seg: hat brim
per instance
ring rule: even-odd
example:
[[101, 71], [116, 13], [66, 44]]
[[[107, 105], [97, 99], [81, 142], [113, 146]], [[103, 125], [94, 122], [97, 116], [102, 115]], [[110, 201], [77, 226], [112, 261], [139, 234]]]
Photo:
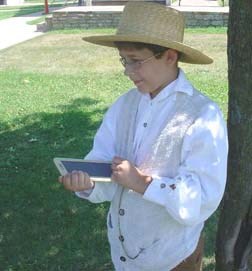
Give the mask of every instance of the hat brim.
[[115, 43], [120, 41], [125, 42], [139, 42], [158, 45], [161, 46], [176, 50], [180, 53], [179, 61], [187, 63], [196, 64], [211, 64], [213, 61], [213, 59], [194, 48], [183, 43], [178, 42], [170, 41], [154, 38], [138, 35], [104, 35], [100, 36], [93, 36], [83, 37], [83, 40], [94, 44], [111, 47], [116, 47]]

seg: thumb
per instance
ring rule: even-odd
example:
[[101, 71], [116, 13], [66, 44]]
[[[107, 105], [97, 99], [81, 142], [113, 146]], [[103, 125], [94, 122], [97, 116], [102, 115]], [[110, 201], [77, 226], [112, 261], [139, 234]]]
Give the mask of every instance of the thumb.
[[120, 157], [116, 156], [114, 157], [112, 162], [118, 164], [119, 164], [124, 160]]

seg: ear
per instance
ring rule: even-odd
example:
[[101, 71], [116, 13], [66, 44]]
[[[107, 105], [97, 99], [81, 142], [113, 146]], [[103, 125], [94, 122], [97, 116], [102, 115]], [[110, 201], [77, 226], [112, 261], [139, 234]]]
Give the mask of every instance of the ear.
[[165, 53], [166, 59], [168, 64], [177, 64], [178, 60], [178, 52], [176, 50], [172, 49], [168, 49]]

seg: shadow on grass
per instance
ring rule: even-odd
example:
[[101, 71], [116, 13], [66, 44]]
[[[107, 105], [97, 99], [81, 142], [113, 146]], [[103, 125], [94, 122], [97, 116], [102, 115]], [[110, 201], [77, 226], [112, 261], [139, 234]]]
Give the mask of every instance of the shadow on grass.
[[203, 271], [214, 271], [215, 269], [215, 259], [215, 253], [214, 255], [216, 240], [216, 235], [218, 223], [219, 213], [218, 209], [210, 218], [206, 221], [204, 229], [205, 244], [204, 251], [204, 256], [208, 259], [212, 259], [210, 260], [205, 260], [204, 265]]
[[[98, 102], [96, 99], [75, 99], [71, 105], [62, 106], [63, 113], [39, 113], [15, 120], [14, 123], [0, 123], [0, 182], [1, 186], [0, 193], [0, 262], [1, 270], [33, 271], [38, 270], [54, 271], [58, 270], [69, 271], [113, 271], [106, 233], [106, 215], [108, 207], [107, 203], [94, 205], [88, 202], [79, 199], [69, 192], [64, 190], [57, 182], [58, 173], [52, 161], [55, 156], [81, 158], [88, 152], [92, 144], [93, 137], [100, 123], [98, 119], [104, 114], [106, 108], [85, 112], [80, 108]], [[205, 256], [211, 258], [214, 250], [217, 214], [206, 223], [205, 232], [206, 239]], [[204, 271], [214, 271], [214, 263], [206, 263]]]
[[54, 271], [58, 270], [75, 271], [81, 270], [100, 271], [111, 270], [110, 253], [107, 241], [105, 221], [108, 205], [104, 204], [94, 205], [79, 199], [71, 193], [63, 189], [57, 182], [58, 173], [52, 161], [55, 156], [82, 157], [91, 148], [93, 136], [100, 122], [94, 120], [93, 115], [103, 115], [105, 109], [84, 112], [78, 109], [78, 104], [84, 106], [98, 101], [90, 99], [79, 99], [69, 106], [65, 106], [62, 114], [39, 113], [20, 119], [16, 119], [14, 123], [0, 123], [1, 132], [0, 137], [0, 181], [1, 185], [0, 194], [0, 262], [1, 270], [33, 271], [38, 270]]

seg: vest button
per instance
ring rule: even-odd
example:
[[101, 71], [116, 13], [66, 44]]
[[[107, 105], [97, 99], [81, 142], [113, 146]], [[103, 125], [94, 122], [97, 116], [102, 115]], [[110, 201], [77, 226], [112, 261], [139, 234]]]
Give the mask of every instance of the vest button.
[[166, 187], [166, 184], [165, 183], [161, 183], [160, 186], [161, 190], [162, 189]]
[[120, 234], [119, 239], [122, 243], [124, 241], [124, 237], [121, 235]]
[[142, 125], [146, 128], [147, 127], [147, 123], [146, 122]]
[[126, 261], [126, 258], [123, 256], [121, 256], [120, 259], [123, 263], [124, 262]]
[[123, 209], [119, 209], [119, 215], [123, 216], [125, 214], [125, 210]]
[[170, 187], [173, 191], [174, 190], [176, 189], [176, 186], [177, 185], [174, 184], [170, 185]]

